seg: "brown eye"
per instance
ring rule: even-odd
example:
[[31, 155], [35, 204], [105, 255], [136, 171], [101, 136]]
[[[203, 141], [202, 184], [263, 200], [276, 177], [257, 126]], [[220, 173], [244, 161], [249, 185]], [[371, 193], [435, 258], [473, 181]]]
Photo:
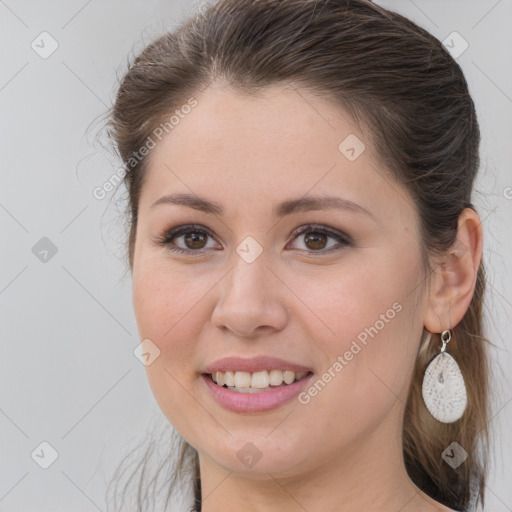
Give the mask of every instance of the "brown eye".
[[[303, 238], [303, 247], [298, 248], [304, 250], [314, 253], [323, 254], [344, 248], [353, 244], [352, 238], [343, 233], [329, 229], [326, 227], [318, 227], [310, 225], [298, 227], [292, 234], [293, 240]], [[329, 239], [339, 242], [329, 245], [328, 247]]]
[[208, 235], [206, 233], [197, 231], [191, 231], [184, 235], [183, 234], [185, 245], [190, 249], [201, 249], [205, 246], [207, 239]]
[[175, 252], [193, 255], [195, 254], [200, 254], [211, 248], [207, 246], [208, 238], [213, 238], [209, 232], [193, 225], [187, 225], [172, 229], [163, 234], [161, 237], [155, 239], [155, 243], [165, 247], [169, 250]]
[[322, 233], [318, 232], [310, 232], [305, 235], [304, 242], [307, 246], [312, 249], [318, 250], [324, 249], [326, 244], [329, 237]]

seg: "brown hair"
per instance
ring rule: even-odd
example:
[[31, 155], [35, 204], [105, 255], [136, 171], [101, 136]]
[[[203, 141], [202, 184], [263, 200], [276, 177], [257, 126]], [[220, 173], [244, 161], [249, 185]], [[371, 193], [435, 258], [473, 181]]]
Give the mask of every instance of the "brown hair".
[[[408, 19], [365, 0], [220, 0], [186, 19], [176, 28], [148, 45], [134, 60], [123, 78], [108, 122], [109, 132], [128, 170], [125, 179], [128, 192], [130, 226], [128, 244], [129, 265], [132, 269], [139, 197], [149, 158], [133, 159], [135, 152], [146, 144], [156, 128], [167, 122], [171, 113], [218, 80], [238, 91], [253, 94], [270, 85], [293, 85], [330, 99], [362, 126], [391, 175], [406, 187], [414, 199], [419, 213], [426, 270], [431, 271], [429, 255], [445, 252], [455, 241], [458, 217], [465, 207], [472, 208], [471, 194], [479, 163], [479, 129], [474, 106], [462, 70], [437, 39]], [[408, 473], [415, 484], [434, 499], [456, 510], [467, 510], [483, 503], [488, 461], [488, 357], [482, 331], [482, 307], [485, 284], [484, 267], [480, 265], [473, 299], [463, 319], [455, 328], [449, 350], [459, 364], [467, 385], [468, 406], [462, 418], [453, 424], [441, 424], [431, 417], [424, 405], [421, 394], [422, 375], [429, 360], [440, 349], [438, 336], [418, 356], [403, 423], [403, 456]], [[442, 452], [455, 440], [469, 453], [469, 458], [455, 470], [443, 461]], [[196, 508], [201, 508], [200, 478], [196, 451], [182, 440], [180, 461], [187, 453], [194, 472]], [[179, 465], [166, 480], [176, 484]]]

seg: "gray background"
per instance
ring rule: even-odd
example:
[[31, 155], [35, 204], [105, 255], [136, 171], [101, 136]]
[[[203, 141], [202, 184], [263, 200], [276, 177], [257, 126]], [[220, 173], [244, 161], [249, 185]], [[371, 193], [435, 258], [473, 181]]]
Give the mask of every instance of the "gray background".
[[[123, 263], [122, 193], [99, 201], [91, 192], [114, 175], [120, 164], [94, 140], [99, 118], [115, 97], [116, 79], [124, 70], [127, 56], [170, 27], [192, 6], [185, 0], [116, 1], [83, 0], [39, 2], [32, 0], [0, 0], [0, 88], [1, 166], [0, 213], [1, 239], [0, 292], [2, 356], [0, 360], [0, 511], [23, 512], [106, 510], [105, 489], [112, 472], [131, 441], [141, 439], [151, 418], [160, 416], [142, 365], [132, 352], [139, 342], [132, 309], [130, 276]], [[512, 489], [505, 476], [512, 471], [512, 387], [510, 382], [512, 290], [510, 269], [512, 201], [511, 143], [512, 139], [512, 74], [510, 65], [512, 0], [466, 1], [384, 0], [377, 2], [407, 16], [442, 40], [455, 30], [470, 44], [458, 60], [466, 75], [477, 107], [482, 133], [482, 168], [474, 199], [486, 229], [485, 252], [489, 283], [486, 307], [489, 337], [497, 347], [491, 352], [495, 362], [495, 402], [492, 423], [497, 442], [488, 486], [488, 511], [512, 511]], [[30, 46], [44, 30], [58, 43], [58, 49], [45, 60]], [[59, 454], [49, 469], [42, 469], [34, 459], [44, 464], [51, 451], [38, 445], [46, 440]], [[51, 253], [46, 236], [58, 252]], [[46, 38], [45, 51], [52, 42]]]

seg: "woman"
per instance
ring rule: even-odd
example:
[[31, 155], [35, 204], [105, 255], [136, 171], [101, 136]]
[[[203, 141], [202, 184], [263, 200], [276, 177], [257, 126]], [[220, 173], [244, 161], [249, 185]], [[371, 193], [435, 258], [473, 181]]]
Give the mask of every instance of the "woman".
[[195, 510], [420, 511], [469, 510], [483, 503], [487, 470], [488, 368], [481, 313], [485, 281], [482, 260], [482, 226], [470, 198], [479, 162], [479, 131], [474, 106], [460, 67], [437, 39], [404, 17], [364, 0], [261, 0], [219, 0], [145, 48], [123, 77], [109, 122], [110, 133], [125, 164], [130, 205], [128, 255], [133, 277], [134, 308], [151, 388], [164, 415], [183, 438], [179, 461], [168, 478], [168, 490], [181, 483], [187, 467], [193, 472]]

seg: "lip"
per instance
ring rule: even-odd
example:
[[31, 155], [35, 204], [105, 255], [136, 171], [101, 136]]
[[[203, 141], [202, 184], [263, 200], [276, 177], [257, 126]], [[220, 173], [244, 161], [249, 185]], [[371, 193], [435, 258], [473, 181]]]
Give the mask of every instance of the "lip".
[[259, 356], [251, 358], [229, 357], [220, 359], [209, 365], [204, 369], [203, 373], [213, 374], [218, 371], [220, 372], [231, 371], [243, 371], [252, 373], [265, 370], [279, 369], [284, 371], [288, 370], [296, 372], [311, 372], [313, 369], [278, 358], [269, 356]]
[[309, 383], [314, 374], [310, 373], [298, 381], [269, 391], [253, 393], [236, 392], [220, 386], [214, 382], [209, 375], [201, 375], [203, 381], [216, 401], [224, 408], [237, 413], [254, 413], [270, 411], [278, 408], [299, 394]]

